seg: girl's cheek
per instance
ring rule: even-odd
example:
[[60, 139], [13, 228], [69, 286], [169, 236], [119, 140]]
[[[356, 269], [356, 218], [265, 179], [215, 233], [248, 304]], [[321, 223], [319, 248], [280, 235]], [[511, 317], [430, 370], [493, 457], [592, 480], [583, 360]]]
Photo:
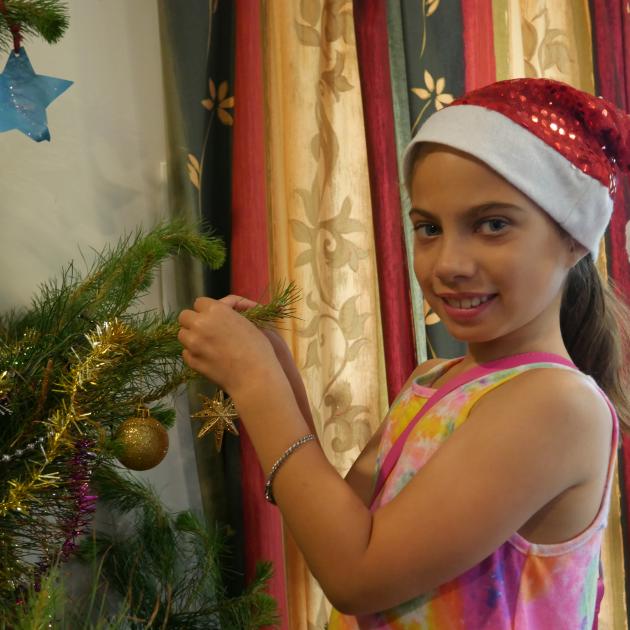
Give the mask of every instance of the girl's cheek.
[[426, 264], [422, 261], [417, 261], [417, 259], [414, 263], [414, 272], [417, 280], [423, 290], [430, 285], [430, 275], [428, 272]]

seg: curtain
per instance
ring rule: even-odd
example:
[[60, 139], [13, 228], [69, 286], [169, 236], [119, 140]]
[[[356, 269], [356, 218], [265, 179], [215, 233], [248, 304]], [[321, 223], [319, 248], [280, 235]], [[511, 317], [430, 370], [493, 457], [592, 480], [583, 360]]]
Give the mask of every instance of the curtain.
[[404, 273], [407, 259], [405, 249], [403, 223], [405, 217], [401, 216], [401, 199], [398, 178], [396, 147], [392, 141], [395, 131], [388, 53], [386, 5], [382, 2], [370, 3], [357, 2], [353, 5], [363, 108], [364, 109], [367, 152], [375, 240], [389, 403], [393, 401], [416, 364], [412, 322], [413, 316], [409, 292], [409, 274]]
[[[209, 3], [205, 0], [192, 0], [183, 11], [176, 0], [160, 0], [158, 4], [160, 23], [167, 125], [169, 207], [173, 213], [197, 221], [205, 220], [228, 244], [231, 231], [231, 188], [230, 184], [233, 118], [234, 16], [229, 3]], [[211, 439], [195, 440], [195, 461], [191, 462], [199, 477], [205, 515], [211, 525], [219, 523], [234, 533], [230, 540], [231, 555], [225, 564], [225, 580], [229, 591], [234, 594], [241, 592], [243, 585], [244, 561], [240, 491], [240, 463], [238, 442], [228, 436], [221, 454], [215, 454]], [[202, 294], [218, 297], [229, 291], [230, 272], [230, 255], [222, 269], [211, 273], [193, 264], [180, 261], [176, 263], [177, 301], [179, 305], [190, 305], [195, 296]], [[191, 387], [189, 398], [192, 413], [199, 407], [199, 393], [212, 394], [210, 387]], [[196, 432], [197, 427], [191, 423], [190, 431]]]
[[[465, 0], [389, 0], [382, 2], [335, 0], [196, 2], [192, 12], [161, 0], [170, 50], [164, 68], [170, 68], [172, 121], [173, 175], [182, 198], [198, 201], [198, 210], [230, 243], [230, 263], [218, 277], [206, 278], [206, 290], [215, 297], [233, 291], [261, 301], [275, 282], [293, 280], [304, 292], [295, 321], [288, 321], [283, 332], [305, 381], [319, 438], [329, 459], [343, 475], [384, 416], [392, 398], [416, 363], [430, 356], [452, 357], [465, 351], [424, 302], [412, 269], [413, 237], [407, 214], [410, 203], [401, 184], [401, 153], [422, 120], [466, 91], [498, 79], [522, 76], [554, 77], [628, 105], [630, 69], [626, 61], [630, 19], [625, 0]], [[205, 489], [209, 515], [225, 514], [237, 533], [234, 539], [241, 570], [250, 575], [256, 560], [273, 560], [276, 575], [270, 589], [280, 604], [282, 627], [298, 630], [325, 627], [329, 606], [276, 512], [261, 500], [263, 477], [246, 434], [239, 441], [229, 439], [218, 463], [209, 464], [208, 447], [200, 447], [198, 471]], [[626, 628], [623, 552], [617, 488], [603, 555], [607, 588], [600, 615], [600, 628]], [[626, 201], [617, 208], [599, 265], [630, 295], [627, 241], [628, 209]], [[190, 180], [181, 183], [182, 169]]]
[[[231, 246], [232, 258], [230, 292], [257, 301], [263, 301], [269, 297], [269, 254], [265, 170], [263, 77], [260, 1], [244, 0], [236, 4], [236, 65], [235, 88], [236, 113], [234, 127], [234, 149], [232, 167], [232, 233]], [[257, 460], [254, 448], [243, 426], [241, 426], [240, 452], [246, 579], [253, 579], [257, 560], [273, 561], [274, 572], [269, 591], [278, 603], [282, 625], [288, 627], [282, 527], [278, 511], [264, 500], [262, 491], [265, 481], [264, 474]]]
[[[630, 6], [621, 0], [598, 0], [590, 3], [593, 26], [593, 38], [597, 92], [626, 111], [630, 109], [630, 62], [628, 58], [628, 43], [630, 39]], [[624, 176], [618, 183], [618, 195], [607, 237], [608, 271], [626, 302], [630, 304], [630, 177]], [[628, 500], [630, 496], [630, 438], [625, 434], [620, 454], [624, 501], [624, 538], [618, 526], [619, 520], [611, 515], [611, 531], [614, 525], [615, 538], [609, 538], [606, 550], [608, 558], [615, 559], [623, 554], [623, 539], [627, 540], [630, 511]], [[612, 581], [611, 588], [622, 590], [623, 583], [620, 576]], [[616, 488], [614, 506], [616, 512], [619, 506], [619, 489]], [[624, 592], [616, 593], [615, 600], [621, 602]], [[613, 612], [621, 614], [616, 605]], [[624, 627], [619, 620], [619, 627]]]
[[[188, 3], [184, 9], [174, 0], [160, 0], [160, 10], [170, 153], [169, 186], [172, 195], [171, 206], [194, 219], [201, 219], [228, 243], [228, 258], [223, 268], [215, 273], [186, 265], [179, 269], [178, 277], [182, 304], [187, 304], [195, 296], [203, 293], [218, 298], [232, 292], [264, 301], [269, 284], [266, 198], [264, 168], [264, 120], [260, 18], [260, 3], [251, 1], [237, 3], [201, 0]], [[224, 579], [230, 592], [236, 596], [253, 576], [256, 562], [263, 560], [271, 561], [275, 568], [268, 592], [277, 600], [282, 627], [288, 627], [282, 533], [279, 513], [265, 502], [262, 495], [264, 479], [248, 436], [243, 431], [240, 442], [226, 435], [221, 454], [215, 454], [212, 439], [196, 442], [197, 468], [201, 483], [206, 516], [209, 522], [229, 529]], [[191, 391], [191, 405], [195, 407], [197, 390]]]
[[[333, 0], [278, 3], [271, 0], [263, 3], [264, 60], [266, 97], [268, 194], [270, 218], [272, 279], [293, 279], [302, 289], [304, 297], [296, 313], [302, 321], [288, 323], [286, 337], [305, 381], [318, 434], [326, 454], [342, 475], [346, 472], [382, 419], [388, 403], [381, 322], [381, 314], [363, 110], [351, 3]], [[287, 573], [291, 628], [324, 627], [330, 608], [311, 578], [288, 532], [286, 536]]]

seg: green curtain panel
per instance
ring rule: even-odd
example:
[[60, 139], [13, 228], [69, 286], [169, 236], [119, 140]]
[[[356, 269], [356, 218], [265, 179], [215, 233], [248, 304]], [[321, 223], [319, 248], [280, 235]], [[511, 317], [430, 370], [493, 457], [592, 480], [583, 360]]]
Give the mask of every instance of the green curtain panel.
[[[235, 52], [233, 3], [191, 0], [184, 5], [176, 0], [159, 0], [170, 157], [169, 174], [170, 204], [174, 212], [202, 221], [229, 245], [231, 234], [231, 162], [234, 113], [233, 84]], [[195, 442], [197, 466], [206, 516], [210, 523], [228, 527], [232, 533], [227, 542], [230, 551], [225, 578], [229, 592], [241, 593], [244, 582], [244, 542], [240, 484], [240, 457], [238, 440], [227, 434], [220, 454], [215, 453], [212, 435]], [[178, 292], [182, 306], [189, 305], [196, 295], [203, 294], [217, 298], [230, 293], [230, 250], [225, 265], [218, 271], [200, 270], [186, 264], [178, 269]], [[199, 393], [212, 394], [210, 387], [199, 385], [190, 392], [191, 412], [199, 405]], [[196, 424], [190, 429], [196, 431]]]
[[[410, 135], [413, 136], [423, 121], [431, 114], [465, 92], [465, 75], [461, 4], [444, 0], [426, 0], [422, 2], [403, 0], [400, 4], [404, 58], [407, 82], [406, 91], [408, 103]], [[448, 358], [465, 354], [465, 346], [450, 336], [437, 316], [425, 305], [421, 314], [415, 315], [425, 320], [428, 356]], [[390, 5], [390, 20], [396, 28], [396, 9]], [[393, 59], [391, 65], [400, 64], [399, 60]], [[413, 260], [412, 251], [409, 251], [409, 263]], [[400, 90], [403, 86], [394, 85], [394, 89]], [[395, 37], [397, 29], [390, 34]]]

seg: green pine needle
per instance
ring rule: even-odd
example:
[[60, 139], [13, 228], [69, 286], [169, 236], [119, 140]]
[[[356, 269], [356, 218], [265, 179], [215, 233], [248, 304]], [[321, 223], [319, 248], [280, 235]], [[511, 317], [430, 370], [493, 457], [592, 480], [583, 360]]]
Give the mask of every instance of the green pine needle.
[[[223, 263], [226, 249], [218, 238], [199, 234], [199, 227], [180, 221], [161, 224], [149, 232], [138, 231], [99, 253], [84, 273], [76, 264], [67, 265], [59, 279], [44, 283], [29, 308], [12, 311], [0, 317], [0, 374], [4, 374], [0, 399], [9, 411], [0, 414], [0, 455], [11, 454], [26, 447], [27, 457], [16, 456], [0, 466], [0, 500], [6, 500], [11, 484], [30, 480], [35, 469], [60, 482], [52, 490], [43, 485], [23, 496], [25, 510], [10, 510], [0, 518], [0, 628], [14, 596], [15, 585], [32, 582], [31, 569], [40, 558], [52, 559], [65, 537], [61, 524], [77, 510], [67, 489], [69, 446], [75, 438], [86, 437], [93, 439], [100, 465], [105, 466], [116, 455], [118, 446], [113, 438], [121, 422], [135, 415], [139, 404], [148, 405], [156, 419], [168, 427], [174, 422], [174, 413], [157, 402], [194, 377], [182, 361], [176, 317], [155, 312], [135, 312], [133, 308], [148, 289], [161, 262], [176, 254], [189, 255], [214, 268]], [[53, 459], [33, 444], [47, 443], [47, 420], [67, 413], [75, 368], [90, 356], [94, 334], [116, 320], [125, 327], [124, 346], [98, 360], [97, 368], [75, 394], [74, 403], [89, 421], [69, 425], [67, 442]], [[162, 509], [158, 502], [153, 513], [159, 514]]]
[[[120, 628], [184, 628], [253, 628], [276, 623], [276, 604], [265, 591], [271, 568], [263, 565], [253, 582], [237, 597], [228, 597], [222, 579], [224, 537], [210, 530], [190, 513], [168, 514], [153, 489], [137, 479], [119, 474], [111, 462], [117, 451], [116, 430], [142, 403], [150, 407], [152, 415], [168, 427], [174, 420], [174, 411], [161, 406], [160, 399], [196, 376], [183, 364], [175, 315], [137, 311], [138, 301], [148, 290], [160, 264], [170, 256], [186, 254], [215, 269], [225, 260], [225, 247], [219, 239], [179, 220], [145, 231], [140, 230], [99, 253], [85, 272], [76, 264], [67, 265], [59, 279], [44, 283], [28, 309], [16, 310], [0, 316], [0, 374], [5, 374], [0, 396], [10, 411], [0, 417], [0, 455], [27, 446], [28, 457], [17, 456], [0, 466], [0, 499], [4, 500], [12, 483], [30, 479], [31, 471], [42, 469], [49, 479], [60, 479], [57, 487], [34, 490], [23, 498], [25, 510], [9, 509], [0, 520], [0, 628], [13, 618], [13, 627], [39, 627], [35, 618], [66, 615], [71, 607], [62, 591], [52, 609], [36, 608], [46, 602], [33, 595], [30, 621], [21, 626], [12, 616], [21, 614], [15, 607], [15, 585], [32, 583], [32, 571], [39, 558], [53, 562], [65, 535], [62, 524], [77, 511], [67, 485], [70, 440], [62, 454], [49, 459], [46, 452], [31, 446], [47, 437], [47, 420], [67, 411], [70, 397], [85, 420], [69, 426], [69, 438], [91, 437], [98, 459], [92, 476], [97, 494], [113, 513], [133, 527], [124, 535], [97, 534], [83, 544], [83, 557], [99, 568], [93, 579], [101, 586], [116, 591], [124, 604]], [[278, 287], [270, 303], [247, 311], [244, 315], [259, 326], [268, 326], [294, 314], [293, 307], [300, 294], [292, 284]], [[92, 372], [81, 372], [100, 343], [98, 333], [117, 321], [119, 339], [98, 360]], [[92, 611], [95, 625], [86, 626], [86, 618], [68, 617], [70, 628], [109, 627], [98, 622], [102, 600], [93, 591], [88, 609]], [[72, 389], [78, 375], [83, 374], [80, 388]]]
[[19, 24], [21, 33], [24, 37], [35, 36], [42, 37], [46, 42], [52, 44], [57, 42], [64, 34], [69, 24], [67, 3], [57, 0], [5, 0], [9, 18], [0, 13], [0, 47], [6, 50], [12, 46], [12, 36], [9, 28], [10, 24]]
[[260, 327], [276, 326], [281, 319], [292, 318], [296, 318], [295, 311], [295, 304], [301, 297], [301, 292], [294, 282], [290, 282], [285, 286], [281, 284], [275, 288], [271, 301], [267, 304], [260, 304], [247, 310], [243, 314], [248, 320]]
[[80, 557], [87, 562], [102, 560], [102, 576], [123, 598], [129, 617], [146, 624], [152, 618], [153, 627], [191, 629], [252, 629], [275, 624], [278, 620], [276, 601], [264, 591], [272, 574], [270, 563], [260, 564], [252, 581], [239, 596], [228, 597], [222, 582], [221, 567], [225, 544], [224, 535], [219, 531], [211, 532], [192, 512], [168, 513], [161, 505], [155, 491], [145, 482], [114, 470], [101, 470], [94, 480], [95, 489], [114, 514], [128, 522], [132, 516], [132, 524], [125, 534], [114, 535], [101, 533], [83, 542]]

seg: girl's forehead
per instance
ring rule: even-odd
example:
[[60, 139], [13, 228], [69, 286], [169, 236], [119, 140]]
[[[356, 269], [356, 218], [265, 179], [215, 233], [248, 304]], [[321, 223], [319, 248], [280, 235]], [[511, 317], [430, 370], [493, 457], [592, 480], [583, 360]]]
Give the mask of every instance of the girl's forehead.
[[420, 147], [413, 166], [412, 178], [416, 177], [418, 171], [424, 172], [429, 171], [434, 174], [434, 170], [442, 174], [455, 176], [469, 172], [482, 173], [505, 180], [489, 166], [484, 162], [472, 155], [448, 146], [432, 143], [423, 143]]
[[438, 145], [432, 145], [429, 149], [420, 153], [413, 169], [410, 190], [411, 207], [437, 217], [448, 215], [468, 220], [480, 214], [497, 211], [507, 212], [524, 218], [525, 213], [534, 214], [547, 218], [548, 214], [536, 203], [486, 164], [474, 157], [459, 151]]
[[507, 202], [516, 199], [526, 199], [525, 195], [495, 171], [483, 162], [474, 157], [459, 151], [438, 145], [430, 145], [427, 149], [420, 152], [413, 166], [410, 190], [412, 202], [417, 198], [455, 198], [464, 196], [473, 198], [476, 203], [482, 203], [487, 194], [494, 199], [497, 195], [505, 196]]

